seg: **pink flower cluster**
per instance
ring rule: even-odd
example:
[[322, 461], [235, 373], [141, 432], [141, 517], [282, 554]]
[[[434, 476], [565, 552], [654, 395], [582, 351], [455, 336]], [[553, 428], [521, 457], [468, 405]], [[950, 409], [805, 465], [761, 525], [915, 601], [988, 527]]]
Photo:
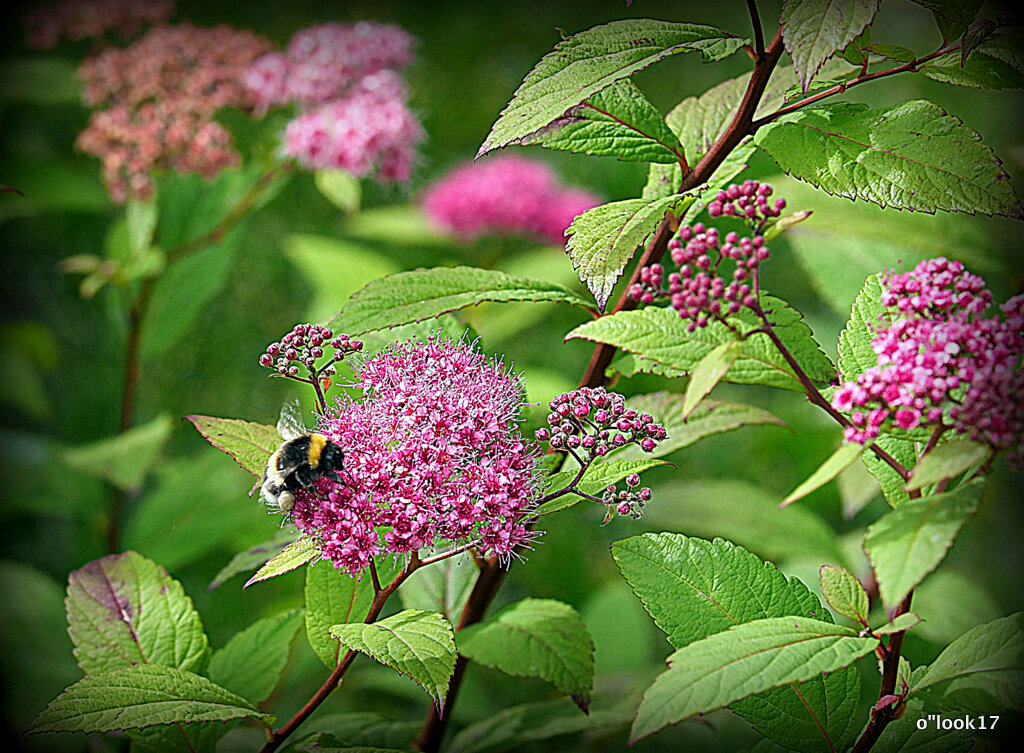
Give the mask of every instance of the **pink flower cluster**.
[[85, 103], [97, 108], [77, 140], [78, 148], [101, 159], [107, 187], [114, 201], [122, 202], [130, 198], [147, 199], [153, 192], [152, 172], [169, 168], [184, 173], [198, 173], [208, 178], [239, 161], [228, 131], [212, 118], [219, 109], [230, 106], [251, 107], [252, 101], [240, 79], [251, 62], [267, 50], [270, 43], [252, 32], [234, 30], [226, 26], [202, 28], [187, 24], [157, 27], [125, 49], [109, 48], [85, 60], [79, 69]]
[[475, 541], [484, 552], [507, 557], [532, 538], [523, 521], [534, 508], [539, 488], [539, 447], [524, 440], [517, 427], [525, 396], [520, 378], [475, 350], [470, 343], [430, 338], [425, 342], [412, 340], [392, 346], [356, 366], [356, 387], [363, 391], [363, 400], [341, 399], [319, 428], [345, 451], [345, 479], [321, 479], [312, 491], [298, 493], [293, 515], [298, 528], [321, 543], [323, 557], [353, 575], [364, 571], [373, 556], [385, 552], [402, 554], [448, 543]]
[[1021, 357], [1024, 350], [1024, 296], [1016, 296], [1000, 306], [1001, 316], [983, 317], [993, 298], [981, 278], [966, 271], [963, 264], [940, 257], [922, 262], [909, 272], [884, 276], [882, 302], [890, 311], [890, 321], [882, 323], [872, 344], [878, 363], [852, 381], [841, 385], [832, 398], [833, 408], [849, 413], [852, 425], [845, 430], [846, 440], [866, 444], [889, 422], [903, 430], [925, 426], [953, 430], [998, 449], [1010, 448], [1015, 459], [1020, 460], [1024, 430], [1024, 373], [1021, 369]]
[[245, 83], [261, 110], [295, 102], [303, 111], [286, 126], [283, 151], [309, 169], [343, 169], [361, 178], [375, 171], [377, 180], [383, 183], [409, 181], [416, 157], [415, 146], [425, 136], [422, 127], [407, 106], [408, 89], [398, 73], [412, 61], [413, 38], [397, 26], [363, 21], [353, 24], [330, 23], [311, 27], [295, 34], [285, 51], [263, 55], [245, 72]]
[[[298, 377], [300, 370], [299, 364], [305, 367], [312, 377], [331, 376], [336, 373], [334, 364], [352, 353], [359, 352], [363, 346], [363, 342], [350, 338], [346, 333], [335, 336], [333, 330], [322, 325], [306, 323], [297, 325], [278, 342], [271, 343], [260, 357], [259, 362], [262, 366], [275, 369], [281, 376]], [[328, 364], [317, 369], [317, 361], [326, 355], [325, 349], [333, 350]]]
[[545, 164], [513, 155], [504, 155], [486, 161], [468, 164], [454, 169], [428, 187], [423, 197], [422, 207], [431, 220], [443, 230], [467, 241], [488, 235], [521, 235], [557, 245], [565, 244], [564, 234], [574, 217], [601, 203], [597, 196], [586, 191], [564, 187]]
[[52, 50], [60, 39], [79, 41], [87, 39], [100, 39], [110, 31], [124, 38], [132, 36], [146, 27], [166, 20], [173, 14], [175, 7], [173, 0], [60, 0], [56, 2], [40, 3], [23, 16], [23, 24], [27, 32], [27, 45], [33, 49]]
[[[664, 265], [655, 263], [640, 270], [640, 282], [630, 286], [629, 293], [631, 298], [647, 305], [659, 298], [667, 298], [680, 317], [689, 321], [688, 331], [706, 327], [712, 319], [722, 319], [737, 312], [743, 307], [757, 306], [757, 270], [771, 255], [762, 235], [743, 237], [731, 231], [722, 239], [717, 228], [698, 223], [680, 227], [678, 235], [669, 241], [668, 250], [679, 271], [668, 274], [666, 287]], [[783, 199], [776, 200], [772, 206], [767, 203], [773, 188], [769, 185], [749, 180], [740, 185], [734, 184], [718, 194], [708, 207], [712, 217], [733, 216], [744, 219], [756, 228], [763, 228], [768, 221], [779, 216], [786, 203]], [[727, 259], [733, 260], [734, 268], [729, 283], [722, 274], [722, 262]]]

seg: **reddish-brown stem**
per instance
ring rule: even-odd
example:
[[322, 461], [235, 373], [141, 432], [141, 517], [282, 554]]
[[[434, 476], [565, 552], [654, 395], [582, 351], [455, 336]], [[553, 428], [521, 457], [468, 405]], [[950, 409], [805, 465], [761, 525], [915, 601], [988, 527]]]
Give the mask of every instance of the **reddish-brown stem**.
[[755, 57], [756, 60], [763, 60], [765, 52], [763, 32], [756, 3], [756, 0], [747, 0], [747, 4], [753, 29], [755, 43], [754, 47]]

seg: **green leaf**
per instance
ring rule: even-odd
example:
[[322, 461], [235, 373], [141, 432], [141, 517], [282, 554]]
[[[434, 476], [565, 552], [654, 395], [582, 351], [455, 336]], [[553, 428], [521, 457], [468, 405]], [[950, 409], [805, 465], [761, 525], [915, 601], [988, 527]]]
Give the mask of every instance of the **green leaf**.
[[197, 672], [204, 671], [210, 655], [210, 648], [198, 614], [180, 584], [154, 563], [135, 552], [130, 551], [94, 560], [69, 575], [66, 600], [69, 633], [75, 646], [75, 656], [83, 672], [89, 675], [107, 672], [135, 664], [154, 664]]
[[[931, 212], [942, 210], [1024, 218], [1024, 210], [1013, 193], [1008, 176], [990, 148], [982, 143], [978, 134], [931, 102], [917, 100], [874, 111], [863, 105], [845, 103], [803, 109], [759, 128], [753, 139], [786, 172], [833, 195], [873, 202], [880, 206]], [[834, 155], [823, 163], [821, 154]]]
[[[797, 578], [786, 578], [774, 565], [725, 540], [706, 541], [677, 534], [644, 534], [612, 543], [612, 554], [623, 575], [674, 648], [680, 648], [739, 624], [770, 617], [798, 616], [815, 617], [831, 624], [831, 615]], [[808, 752], [843, 748], [856, 732], [854, 716], [860, 692], [860, 676], [853, 666], [801, 684], [777, 689], [734, 703], [729, 707], [752, 722], [761, 732], [787, 747]]]
[[594, 643], [577, 611], [567, 604], [549, 599], [525, 599], [506, 606], [492, 617], [459, 631], [457, 641], [459, 653], [475, 661], [514, 676], [537, 677], [553, 684], [561, 691], [569, 695], [582, 710], [587, 710], [593, 685]]
[[319, 170], [314, 173], [314, 183], [322, 195], [338, 208], [347, 213], [357, 212], [360, 207], [362, 195], [361, 186], [359, 179], [346, 170], [336, 169], [334, 170]]
[[256, 477], [261, 477], [267, 466], [268, 458], [281, 446], [282, 438], [276, 426], [272, 426], [236, 419], [219, 418], [199, 415], [189, 415], [184, 418], [192, 423], [199, 432], [215, 447], [227, 453], [244, 469]]
[[463, 608], [476, 582], [479, 570], [472, 561], [462, 557], [450, 557], [429, 566], [417, 569], [399, 588], [398, 594], [404, 608], [439, 612], [454, 624], [459, 620]]
[[982, 0], [911, 0], [914, 2], [930, 10], [935, 16], [937, 23], [945, 41], [951, 41], [954, 37], [964, 33], [974, 20], [983, 3]]
[[[585, 323], [568, 333], [565, 340], [577, 338], [609, 344], [638, 355], [674, 370], [690, 373], [703, 358], [716, 346], [736, 339], [736, 333], [717, 321], [712, 321], [705, 327], [689, 332], [686, 324], [674, 310], [661, 307], [646, 307], [641, 309], [619, 312]], [[811, 379], [827, 383], [833, 378], [835, 369], [813, 338], [812, 334], [799, 313], [777, 298], [762, 294], [762, 305], [768, 313], [776, 333]], [[730, 369], [726, 378], [729, 382], [765, 385], [802, 391], [802, 387], [786, 362], [765, 334], [757, 334], [743, 340], [739, 357]], [[743, 334], [759, 327], [757, 319], [747, 308], [729, 320]]]
[[645, 243], [668, 213], [679, 215], [694, 202], [695, 196], [687, 194], [674, 194], [666, 197], [650, 200], [641, 198], [614, 202], [589, 209], [576, 217], [566, 232], [568, 238], [566, 249], [581, 280], [593, 294], [600, 310], [604, 310], [616, 282], [639, 246]]
[[913, 612], [907, 612], [897, 617], [893, 620], [880, 627], [871, 629], [872, 634], [876, 636], [883, 636], [906, 631], [915, 627], [923, 621], [919, 615]]
[[411, 740], [419, 733], [422, 723], [415, 721], [400, 721], [392, 719], [383, 714], [374, 712], [342, 712], [318, 716], [316, 725], [318, 729], [351, 746], [379, 746], [387, 748], [407, 748]]
[[961, 473], [984, 462], [992, 454], [992, 449], [987, 445], [967, 439], [959, 439], [947, 442], [933, 449], [920, 460], [906, 486], [907, 491], [911, 491], [955, 477]]
[[736, 339], [722, 344], [712, 349], [693, 369], [684, 397], [682, 411], [684, 420], [688, 420], [690, 416], [699, 403], [703, 400], [726, 375], [740, 354], [742, 343]]
[[[650, 468], [665, 464], [665, 461], [651, 459], [626, 461], [618, 460], [595, 462], [590, 466], [577, 486], [580, 491], [597, 496], [608, 486], [617, 483], [632, 473], [640, 473]], [[584, 498], [570, 492], [539, 506], [533, 513], [539, 516], [553, 513], [572, 506]], [[576, 476], [578, 471], [560, 471], [547, 477], [545, 494], [566, 488]]]
[[[360, 578], [356, 578], [334, 568], [330, 562], [323, 561], [307, 569], [304, 590], [306, 610], [306, 633], [311, 647], [327, 668], [334, 669], [340, 658], [339, 640], [331, 634], [332, 626], [342, 623], [361, 623], [366, 617], [374, 596], [373, 584], [368, 572]], [[374, 559], [382, 585], [391, 581], [403, 568], [391, 557], [382, 556]]]
[[456, 659], [456, 651], [451, 624], [439, 614], [417, 610], [407, 610], [372, 624], [344, 624], [332, 626], [331, 632], [347, 648], [367, 654], [379, 662], [409, 676], [429, 694], [439, 708], [443, 705]]
[[920, 67], [920, 72], [934, 80], [959, 86], [983, 89], [991, 89], [1024, 88], [1024, 76], [1019, 69], [1009, 64], [996, 55], [987, 54], [991, 49], [987, 39], [980, 47], [971, 53], [965, 64], [961, 66], [961, 53], [954, 52], [928, 62]]
[[[864, 465], [877, 480], [888, 503], [895, 509], [911, 502], [911, 498], [906, 490], [903, 477], [887, 463], [879, 458], [874, 452], [869, 450], [860, 455]], [[913, 468], [917, 460], [915, 442], [881, 434], [873, 443], [884, 451], [905, 468]]]
[[346, 740], [340, 740], [332, 735], [324, 732], [317, 732], [296, 743], [294, 749], [295, 753], [408, 753], [408, 749], [387, 748], [374, 746], [352, 745]]
[[557, 284], [509, 275], [498, 271], [471, 267], [439, 267], [403, 272], [374, 280], [353, 295], [330, 324], [335, 330], [357, 334], [425, 320], [486, 301], [541, 301], [564, 302], [584, 307], [592, 305], [588, 301], [569, 289]]
[[915, 671], [910, 693], [916, 693], [934, 686], [941, 686], [945, 701], [984, 713], [1009, 709], [1020, 711], [1024, 706], [1024, 613], [1018, 612], [971, 629], [947, 646], [931, 665], [919, 673]]
[[785, 0], [781, 14], [782, 36], [784, 45], [791, 58], [798, 73], [802, 89], [806, 92], [812, 79], [825, 61], [838, 51], [842, 50], [871, 23], [880, 5], [881, 0], [859, 0], [838, 3], [831, 0]]
[[191, 723], [249, 718], [271, 725], [275, 717], [260, 712], [243, 699], [203, 677], [188, 671], [164, 666], [140, 665], [83, 678], [68, 688], [48, 705], [26, 729], [25, 734], [44, 732], [73, 732], [102, 733], [176, 723]]
[[867, 594], [858, 579], [846, 570], [840, 567], [825, 565], [820, 568], [820, 582], [822, 594], [834, 610], [838, 613], [867, 626], [867, 618], [869, 610], [869, 600]]
[[813, 474], [803, 482], [786, 497], [779, 507], [785, 507], [809, 494], [834, 479], [847, 468], [857, 461], [866, 448], [862, 445], [853, 443], [843, 443], [836, 451], [815, 470]]
[[131, 428], [119, 435], [63, 451], [59, 456], [69, 467], [91, 476], [103, 479], [123, 490], [136, 490], [140, 488], [151, 470], [159, 460], [162, 449], [172, 431], [172, 423], [169, 415], [161, 414], [150, 422]]
[[258, 568], [274, 557], [281, 553], [285, 548], [299, 539], [300, 535], [295, 528], [287, 528], [277, 532], [273, 538], [236, 554], [217, 574], [211, 582], [207, 589], [212, 590], [236, 575]]
[[669, 392], [657, 392], [652, 394], [634, 396], [627, 399], [628, 407], [651, 414], [666, 430], [668, 435], [652, 453], [645, 453], [638, 447], [631, 445], [621, 450], [616, 456], [620, 460], [662, 457], [676, 450], [690, 445], [707, 436], [732, 430], [748, 425], [765, 424], [785, 425], [783, 421], [767, 411], [755, 406], [705, 398], [693, 410], [687, 419], [683, 418], [683, 395]]
[[929, 617], [915, 630], [918, 637], [941, 646], [945, 646], [974, 626], [994, 619], [1001, 615], [999, 606], [986, 588], [973, 577], [945, 568], [940, 568], [915, 589], [913, 602], [915, 610]]
[[661, 729], [698, 713], [706, 713], [748, 696], [773, 688], [803, 681], [845, 667], [876, 649], [877, 639], [859, 637], [855, 631], [815, 619], [791, 616], [765, 619], [739, 625], [683, 647], [668, 657], [669, 669], [660, 675], [645, 693], [631, 731], [630, 740], [634, 742]]
[[495, 123], [479, 151], [478, 157], [492, 150], [519, 142], [608, 86], [669, 56], [684, 52], [700, 52], [705, 61], [715, 61], [731, 55], [748, 42], [713, 27], [645, 19], [616, 21], [594, 27], [564, 39], [531, 70]]
[[943, 560], [961, 528], [976, 510], [981, 500], [985, 480], [978, 479], [953, 491], [927, 497], [910, 502], [889, 513], [868, 528], [864, 543], [864, 547], [875, 571], [883, 604], [890, 610], [894, 607]]
[[245, 583], [244, 587], [287, 573], [304, 565], [319, 557], [321, 552], [317, 542], [311, 537], [303, 536], [289, 544], [262, 567]]
[[915, 697], [907, 700], [905, 712], [901, 718], [890, 723], [885, 728], [881, 737], [871, 750], [875, 753], [929, 753], [933, 751], [942, 751], [942, 753], [965, 753], [973, 748], [975, 741], [972, 733], [954, 729], [942, 730], [936, 724], [928, 723], [923, 730], [916, 726], [918, 720], [928, 720], [928, 713], [951, 717], [955, 714], [954, 709], [942, 705], [936, 706], [931, 698], [928, 705], [920, 698]]
[[629, 79], [612, 84], [541, 129], [522, 140], [522, 144], [537, 144], [548, 148], [599, 156], [614, 156], [621, 160], [660, 163], [678, 163], [682, 155], [682, 149], [675, 135], [667, 126], [661, 114]]
[[877, 355], [872, 348], [872, 342], [880, 326], [887, 323], [883, 316], [886, 310], [881, 302], [882, 286], [879, 275], [875, 274], [866, 279], [853, 304], [849, 321], [840, 335], [838, 349], [838, 364], [840, 377], [845, 381], [854, 381], [860, 374], [877, 365]]
[[897, 45], [881, 43], [873, 43], [870, 47], [870, 52], [888, 59], [905, 63], [910, 62], [916, 59], [916, 55], [911, 49]]
[[302, 623], [302, 610], [292, 610], [274, 616], [261, 619], [233, 636], [224, 647], [214, 653], [210, 660], [208, 675], [211, 680], [229, 691], [256, 704], [267, 699], [279, 683], [288, 660], [292, 643]]

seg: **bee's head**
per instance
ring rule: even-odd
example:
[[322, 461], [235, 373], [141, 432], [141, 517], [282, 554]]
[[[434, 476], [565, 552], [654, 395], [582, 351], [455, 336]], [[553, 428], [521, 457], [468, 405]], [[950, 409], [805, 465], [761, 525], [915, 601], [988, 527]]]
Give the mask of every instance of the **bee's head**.
[[341, 470], [343, 466], [344, 453], [338, 445], [332, 442], [328, 442], [323, 449], [320, 460], [320, 467], [324, 473], [329, 473], [336, 470]]

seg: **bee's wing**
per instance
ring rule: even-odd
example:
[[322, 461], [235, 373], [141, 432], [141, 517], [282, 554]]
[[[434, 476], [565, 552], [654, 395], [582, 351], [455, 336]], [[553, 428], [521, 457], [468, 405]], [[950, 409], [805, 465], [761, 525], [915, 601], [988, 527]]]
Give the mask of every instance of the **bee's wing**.
[[294, 439], [306, 432], [301, 416], [301, 410], [299, 402], [297, 398], [292, 398], [283, 404], [281, 410], [279, 420], [277, 424], [277, 429], [281, 436], [286, 440]]

